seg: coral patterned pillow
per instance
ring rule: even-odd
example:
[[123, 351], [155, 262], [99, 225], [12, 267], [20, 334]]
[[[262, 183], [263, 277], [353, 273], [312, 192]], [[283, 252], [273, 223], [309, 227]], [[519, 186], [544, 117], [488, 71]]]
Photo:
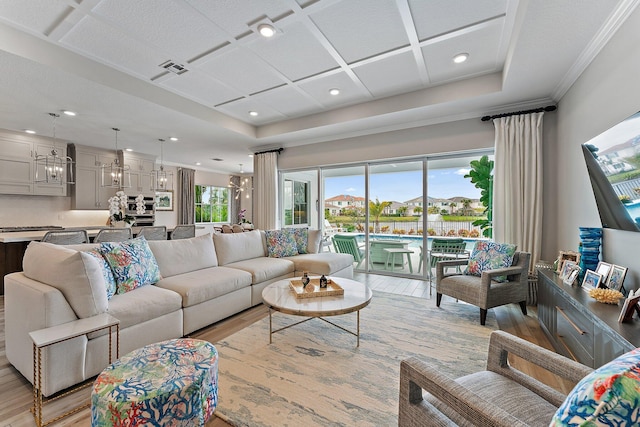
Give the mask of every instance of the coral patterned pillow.
[[155, 283], [161, 279], [161, 277], [156, 259], [150, 249], [148, 243], [144, 237], [140, 237], [122, 242], [102, 242], [100, 248], [100, 252], [109, 264], [113, 272], [117, 285], [117, 294], [122, 294], [142, 286]]
[[627, 426], [638, 425], [638, 407], [640, 403], [640, 348], [637, 348], [604, 365], [585, 377], [577, 384], [557, 411], [549, 426]]
[[85, 252], [94, 257], [98, 261], [103, 277], [104, 277], [107, 297], [109, 300], [116, 292], [117, 286], [115, 278], [109, 264], [100, 252], [99, 249], [95, 249]]
[[298, 254], [306, 254], [308, 245], [308, 228], [296, 228], [288, 229], [293, 233], [297, 248]]
[[277, 258], [290, 256], [294, 256], [298, 254], [298, 249], [294, 235], [289, 229], [283, 229], [281, 230], [265, 230], [265, 234], [268, 254], [269, 257], [275, 257]]
[[[468, 275], [481, 276], [483, 271], [509, 267], [512, 265], [513, 259], [516, 249], [516, 245], [504, 243], [498, 243], [486, 241], [478, 241], [475, 246], [472, 252], [466, 269], [464, 274]], [[492, 279], [498, 282], [503, 282], [507, 280], [507, 276], [499, 276]]]

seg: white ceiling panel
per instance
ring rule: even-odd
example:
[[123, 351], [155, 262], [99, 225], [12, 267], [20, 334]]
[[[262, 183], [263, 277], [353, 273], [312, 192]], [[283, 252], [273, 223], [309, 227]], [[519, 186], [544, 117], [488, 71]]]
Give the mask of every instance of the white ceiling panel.
[[208, 106], [214, 106], [243, 96], [239, 91], [230, 88], [221, 83], [210, 78], [196, 70], [169, 78], [161, 82], [160, 86], [167, 87], [168, 89]]
[[263, 61], [255, 56], [247, 49], [237, 48], [231, 48], [198, 66], [200, 70], [247, 95], [253, 93], [261, 91], [284, 84], [286, 81], [280, 77]]
[[350, 63], [410, 44], [395, 2], [387, 0], [350, 0], [340, 2], [312, 14], [311, 18], [346, 62]]
[[254, 95], [252, 98], [261, 103], [267, 105], [280, 112], [288, 117], [299, 117], [309, 114], [318, 109], [321, 105], [304, 93], [288, 85], [269, 91]]
[[[457, 37], [449, 38], [440, 42], [424, 46], [422, 50], [431, 82], [435, 84], [446, 81], [454, 80], [469, 75], [475, 75], [502, 70], [504, 58], [498, 58], [498, 48], [501, 42], [503, 19], [493, 21], [488, 25], [471, 32], [466, 32]], [[464, 52], [470, 55], [466, 62], [459, 64], [453, 63], [453, 56]]]
[[320, 43], [317, 38], [313, 36], [305, 25], [299, 22], [295, 22], [283, 28], [283, 32], [275, 36], [271, 39], [255, 38], [248, 46], [288, 78], [293, 81], [332, 69], [337, 68], [338, 64]]
[[120, 70], [135, 74], [144, 78], [148, 79], [164, 70], [157, 66], [167, 59], [162, 55], [102, 22], [95, 19], [90, 16], [86, 16], [70, 31], [60, 39], [61, 44], [71, 49]]
[[[320, 104], [328, 108], [336, 107], [357, 102], [363, 102], [371, 99], [369, 95], [364, 93], [345, 72], [341, 72], [323, 77], [309, 80], [299, 84], [299, 87], [309, 94]], [[340, 95], [334, 96], [329, 94], [329, 89], [336, 88], [340, 90]]]
[[408, 0], [415, 27], [420, 40], [424, 40], [432, 37], [450, 32], [487, 19], [505, 14], [507, 5], [506, 4], [507, 0], [476, 0], [472, 1], [462, 0], [433, 1], [415, 0]]
[[355, 67], [354, 71], [358, 77], [365, 85], [374, 97], [382, 97], [406, 92], [420, 88], [423, 86], [413, 52], [406, 52], [401, 54], [391, 56], [372, 63], [367, 63], [361, 66]]
[[[223, 112], [244, 121], [248, 121], [258, 125], [286, 119], [287, 117], [280, 112], [252, 97], [253, 98], [245, 98], [217, 107]], [[250, 111], [258, 112], [258, 116], [249, 116]]]
[[59, 0], [36, 0], [32, 1], [18, 0], [2, 0], [0, 3], [0, 20], [16, 25], [39, 34], [46, 34], [57, 21], [73, 9], [63, 1]]
[[192, 8], [170, 0], [140, 0], [132, 1], [110, 0], [103, 0], [92, 10], [96, 15], [104, 18], [121, 29], [126, 33], [167, 54], [166, 60], [171, 59], [182, 61], [187, 61], [223, 43], [227, 37], [225, 33], [214, 25], [206, 18]]

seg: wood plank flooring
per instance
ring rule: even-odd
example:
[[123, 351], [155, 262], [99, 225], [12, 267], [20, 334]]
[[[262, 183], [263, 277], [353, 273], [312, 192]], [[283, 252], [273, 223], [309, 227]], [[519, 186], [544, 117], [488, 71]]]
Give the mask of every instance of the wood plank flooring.
[[[32, 415], [29, 411], [33, 399], [31, 384], [8, 363], [5, 352], [4, 297], [0, 295], [0, 427], [35, 427]], [[529, 307], [528, 317], [522, 314], [518, 305], [511, 304], [493, 309], [498, 321], [499, 328], [546, 348], [552, 348], [548, 340], [538, 324], [535, 307]], [[354, 279], [367, 284], [374, 290], [431, 299], [428, 282], [418, 280], [361, 273], [354, 273]], [[265, 306], [259, 305], [195, 333], [191, 337], [205, 339], [211, 342], [216, 342], [267, 316], [268, 312]], [[511, 362], [515, 367], [553, 387], [565, 393], [569, 392], [573, 385], [558, 378], [544, 370], [514, 358]], [[90, 409], [84, 409], [78, 413], [55, 424], [59, 426], [90, 426]], [[91, 390], [85, 389], [77, 394], [61, 399], [56, 408], [52, 405], [51, 410], [58, 410], [70, 407], [80, 399], [89, 397]], [[215, 417], [207, 423], [207, 427], [228, 427], [227, 423]]]

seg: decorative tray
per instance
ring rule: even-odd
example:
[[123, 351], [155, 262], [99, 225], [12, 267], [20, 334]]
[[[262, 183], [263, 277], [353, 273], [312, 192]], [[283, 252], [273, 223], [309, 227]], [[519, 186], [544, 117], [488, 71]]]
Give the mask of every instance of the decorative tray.
[[313, 285], [313, 288], [309, 290], [303, 287], [301, 279], [294, 279], [290, 280], [290, 287], [297, 298], [307, 298], [329, 296], [344, 295], [344, 289], [331, 279], [328, 279], [327, 288], [321, 289], [319, 285], [319, 278], [310, 278], [310, 285]]

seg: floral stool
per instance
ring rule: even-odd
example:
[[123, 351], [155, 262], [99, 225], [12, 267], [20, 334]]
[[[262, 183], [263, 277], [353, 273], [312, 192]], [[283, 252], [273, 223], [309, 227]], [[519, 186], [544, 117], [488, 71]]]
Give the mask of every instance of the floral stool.
[[183, 338], [170, 340], [145, 346], [131, 352], [109, 366], [98, 376], [93, 385], [91, 400], [91, 426], [140, 426], [144, 425], [203, 426], [213, 413], [217, 405], [217, 395], [218, 357], [216, 348], [210, 343], [200, 340]]

